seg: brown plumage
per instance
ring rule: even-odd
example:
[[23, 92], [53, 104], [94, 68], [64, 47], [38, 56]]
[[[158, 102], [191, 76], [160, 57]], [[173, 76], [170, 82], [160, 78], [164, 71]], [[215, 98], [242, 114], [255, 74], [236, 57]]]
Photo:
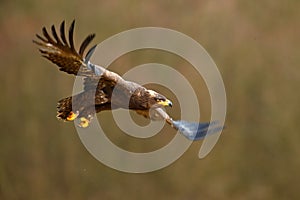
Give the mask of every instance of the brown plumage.
[[[89, 59], [95, 49], [96, 45], [89, 49], [85, 56], [85, 51], [87, 47], [94, 38], [95, 34], [88, 35], [82, 43], [78, 51], [75, 48], [73, 37], [75, 22], [74, 20], [70, 26], [67, 40], [65, 33], [65, 22], [63, 21], [60, 26], [60, 35], [57, 34], [55, 26], [51, 26], [52, 37], [44, 26], [42, 29], [43, 36], [36, 34], [37, 40], [32, 41], [39, 46], [39, 50], [42, 56], [49, 60], [58, 66], [61, 71], [78, 76], [84, 77], [84, 91], [71, 97], [67, 97], [58, 101], [57, 108], [57, 117], [70, 122], [79, 117], [79, 126], [84, 127], [88, 126], [95, 113], [107, 110], [121, 108], [134, 110], [139, 114], [145, 117], [155, 120], [164, 120], [173, 127], [178, 130], [190, 139], [196, 139], [207, 135], [203, 130], [208, 128], [209, 123], [204, 123], [201, 130], [194, 124], [182, 121], [173, 121], [166, 112], [160, 108], [164, 106], [172, 106], [172, 102], [164, 96], [154, 91], [148, 89], [136, 83], [125, 80], [117, 74], [106, 69], [100, 66], [95, 65], [89, 62]], [[149, 115], [150, 108], [155, 111]]]
[[[86, 61], [84, 55], [86, 48], [96, 35], [94, 34], [88, 35], [81, 45], [78, 52], [76, 51], [73, 40], [75, 21], [73, 21], [69, 29], [68, 40], [66, 39], [65, 30], [65, 22], [63, 21], [60, 26], [60, 37], [59, 37], [53, 24], [51, 27], [52, 37], [44, 26], [42, 30], [43, 37], [37, 34], [38, 41], [34, 40], [33, 42], [40, 46], [39, 50], [44, 57], [58, 66], [60, 70], [78, 76], [83, 76], [84, 80], [84, 90], [83, 92], [72, 97], [65, 98], [59, 101], [57, 105], [57, 117], [64, 120], [71, 121], [78, 117], [84, 121], [85, 126], [87, 121], [89, 122], [95, 113], [100, 111], [121, 108], [129, 109], [138, 111], [143, 110], [146, 112], [137, 112], [146, 117], [151, 117], [145, 114], [153, 105], [154, 106], [171, 106], [171, 102], [167, 98], [160, 94], [147, 89], [140, 85], [123, 79], [118, 74], [109, 71], [99, 66], [96, 66]], [[95, 72], [95, 67], [102, 72], [100, 75]], [[115, 98], [111, 99], [114, 93]], [[89, 51], [93, 51], [93, 47], [89, 50]], [[78, 124], [82, 126], [84, 124]]]

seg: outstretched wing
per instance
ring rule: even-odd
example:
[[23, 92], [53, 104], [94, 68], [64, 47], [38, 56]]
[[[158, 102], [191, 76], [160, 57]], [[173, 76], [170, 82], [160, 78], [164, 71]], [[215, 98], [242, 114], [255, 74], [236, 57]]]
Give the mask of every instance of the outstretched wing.
[[66, 72], [70, 74], [78, 75], [82, 75], [91, 74], [90, 70], [86, 68], [86, 64], [84, 62], [84, 51], [95, 36], [95, 34], [91, 34], [87, 36], [80, 46], [79, 51], [75, 50], [73, 36], [74, 33], [75, 19], [70, 26], [69, 30], [68, 41], [65, 34], [65, 22], [63, 21], [60, 26], [60, 38], [57, 33], [54, 24], [51, 28], [52, 36], [50, 36], [46, 28], [44, 26], [42, 30], [43, 34], [43, 37], [37, 34], [36, 35], [39, 41], [33, 40], [33, 42], [40, 46], [39, 52], [41, 52], [42, 56], [46, 58], [58, 66], [60, 70]]

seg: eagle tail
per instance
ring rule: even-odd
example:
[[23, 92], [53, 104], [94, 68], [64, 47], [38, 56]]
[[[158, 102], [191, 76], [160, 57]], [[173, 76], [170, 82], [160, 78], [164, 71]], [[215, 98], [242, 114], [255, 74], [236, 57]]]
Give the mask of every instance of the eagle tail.
[[73, 121], [77, 118], [79, 118], [78, 126], [84, 128], [88, 126], [95, 113], [95, 108], [91, 106], [94, 101], [94, 99], [90, 97], [91, 93], [85, 91], [83, 92], [78, 94], [74, 96], [67, 97], [58, 101], [57, 106], [57, 118], [66, 121]]
[[75, 116], [76, 114], [72, 112], [72, 97], [66, 97], [66, 98], [59, 100], [57, 104], [57, 118], [64, 120], [71, 121], [75, 119], [76, 118]]

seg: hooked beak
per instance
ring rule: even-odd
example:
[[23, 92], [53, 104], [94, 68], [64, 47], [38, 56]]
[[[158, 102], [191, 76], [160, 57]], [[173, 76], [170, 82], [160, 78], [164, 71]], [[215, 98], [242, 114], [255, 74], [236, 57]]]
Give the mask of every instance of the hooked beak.
[[158, 104], [163, 106], [168, 107], [166, 106], [172, 107], [172, 102], [171, 101], [167, 99], [166, 101], [162, 101], [158, 102]]

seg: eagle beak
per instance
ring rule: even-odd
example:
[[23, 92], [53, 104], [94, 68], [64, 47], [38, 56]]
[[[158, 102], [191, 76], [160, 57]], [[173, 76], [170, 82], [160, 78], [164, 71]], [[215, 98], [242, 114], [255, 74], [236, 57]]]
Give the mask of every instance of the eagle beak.
[[163, 106], [168, 107], [166, 106], [172, 107], [172, 102], [171, 101], [167, 99], [168, 100], [158, 102], [158, 104]]

